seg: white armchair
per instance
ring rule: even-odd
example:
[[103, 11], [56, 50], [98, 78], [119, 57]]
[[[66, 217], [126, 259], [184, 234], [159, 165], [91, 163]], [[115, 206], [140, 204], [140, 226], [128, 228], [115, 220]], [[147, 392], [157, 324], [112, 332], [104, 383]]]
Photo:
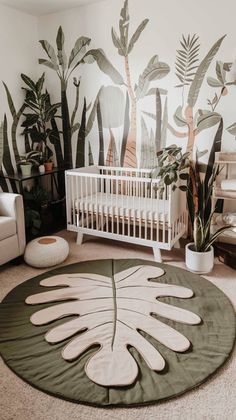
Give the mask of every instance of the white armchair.
[[0, 193], [0, 265], [1, 265], [23, 254], [25, 249], [26, 242], [25, 235], [24, 209], [22, 196], [18, 194], [6, 193]]

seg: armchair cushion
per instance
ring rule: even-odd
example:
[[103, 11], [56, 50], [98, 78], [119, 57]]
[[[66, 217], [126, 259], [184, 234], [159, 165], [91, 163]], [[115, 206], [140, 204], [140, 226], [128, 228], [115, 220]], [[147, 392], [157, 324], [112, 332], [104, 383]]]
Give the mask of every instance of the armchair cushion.
[[16, 222], [12, 217], [0, 216], [0, 241], [10, 237], [16, 234]]
[[25, 249], [26, 240], [25, 239], [25, 230], [24, 211], [23, 200], [22, 196], [18, 194], [8, 193], [0, 193], [0, 237], [1, 235], [0, 244], [0, 265], [6, 263], [6, 262], [23, 254]]

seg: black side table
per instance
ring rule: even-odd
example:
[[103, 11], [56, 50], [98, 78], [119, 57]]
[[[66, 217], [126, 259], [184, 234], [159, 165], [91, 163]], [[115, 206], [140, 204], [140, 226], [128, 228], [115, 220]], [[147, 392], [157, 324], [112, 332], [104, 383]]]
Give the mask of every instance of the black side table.
[[[8, 179], [10, 182], [14, 182], [18, 183], [19, 187], [19, 191], [23, 196], [24, 186], [23, 188], [23, 183], [28, 180], [34, 179], [37, 181], [41, 178], [46, 176], [50, 176], [51, 191], [50, 191], [52, 195], [52, 198], [56, 198], [55, 197], [54, 191], [56, 190], [57, 194], [58, 194], [59, 198], [63, 198], [64, 194], [64, 182], [63, 185], [59, 185], [58, 179], [59, 177], [64, 179], [64, 172], [65, 170], [60, 168], [54, 167], [51, 171], [47, 171], [44, 173], [40, 173], [37, 169], [33, 168], [31, 174], [28, 176], [24, 176], [20, 173], [8, 174], [4, 174], [0, 171], [0, 178]], [[58, 177], [57, 179], [57, 175], [58, 173]]]
[[[42, 207], [42, 211], [38, 211], [41, 215], [42, 224], [42, 228], [38, 234], [51, 234], [66, 227], [65, 204], [65, 178], [64, 174], [65, 170], [64, 168], [59, 168], [55, 167], [50, 171], [46, 171], [45, 173], [41, 173], [35, 168], [33, 168], [31, 174], [28, 176], [24, 176], [20, 173], [6, 174], [0, 173], [0, 179], [9, 180], [12, 187], [18, 185], [18, 188], [14, 188], [13, 191], [18, 191], [23, 196], [24, 200], [25, 210], [28, 205], [27, 200], [24, 196], [24, 184], [26, 181], [33, 180], [35, 181], [35, 185], [39, 185], [42, 178], [46, 177], [50, 177], [50, 188], [48, 187], [48, 191], [50, 194], [50, 199], [48, 202], [48, 208], [46, 211]], [[28, 232], [27, 236], [28, 240], [33, 239]]]

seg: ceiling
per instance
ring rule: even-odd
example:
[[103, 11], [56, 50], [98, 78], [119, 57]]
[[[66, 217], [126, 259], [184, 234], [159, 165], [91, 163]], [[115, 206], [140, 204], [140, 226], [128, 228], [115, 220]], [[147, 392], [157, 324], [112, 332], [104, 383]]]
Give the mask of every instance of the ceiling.
[[2, 4], [16, 9], [27, 13], [33, 15], [38, 16], [52, 13], [61, 11], [83, 5], [96, 2], [101, 0], [0, 0], [0, 4]]

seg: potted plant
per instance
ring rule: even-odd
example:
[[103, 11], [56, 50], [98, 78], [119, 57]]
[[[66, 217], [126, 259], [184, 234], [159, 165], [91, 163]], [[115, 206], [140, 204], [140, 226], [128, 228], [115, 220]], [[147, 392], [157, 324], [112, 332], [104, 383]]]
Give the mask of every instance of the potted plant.
[[43, 158], [44, 162], [44, 167], [46, 172], [51, 171], [52, 171], [53, 167], [53, 161], [50, 154], [47, 153], [47, 147], [45, 153], [45, 154]]
[[20, 166], [23, 178], [24, 177], [29, 177], [31, 174], [31, 170], [33, 165], [37, 166], [39, 165], [39, 161], [36, 159], [39, 155], [40, 154], [36, 151], [30, 151], [30, 152], [25, 154], [25, 155], [20, 156], [20, 160], [17, 163], [18, 166]]
[[[183, 154], [181, 148], [173, 145], [164, 149], [158, 153], [158, 168], [154, 169], [153, 176], [159, 176], [166, 185], [172, 185], [173, 189], [179, 187], [181, 191], [186, 192], [188, 209], [193, 235], [193, 242], [186, 245], [186, 265], [189, 270], [201, 274], [209, 272], [212, 270], [214, 263], [214, 251], [212, 245], [219, 235], [232, 226], [227, 225], [219, 229], [215, 232], [211, 234], [211, 222], [216, 209], [212, 207], [212, 196], [213, 186], [219, 171], [218, 164], [213, 167], [210, 175], [204, 174], [202, 167], [199, 162], [199, 157], [206, 153], [205, 151], [196, 153], [196, 161], [190, 160], [188, 152]], [[179, 185], [180, 180], [184, 181], [186, 185]]]
[[46, 171], [52, 170], [53, 163], [51, 158], [53, 153], [48, 144], [55, 144], [57, 136], [52, 126], [52, 120], [57, 116], [56, 114], [61, 105], [61, 103], [51, 104], [49, 93], [43, 89], [44, 85], [45, 76], [44, 72], [36, 83], [26, 75], [21, 74], [21, 77], [27, 86], [23, 88], [26, 92], [25, 101], [25, 105], [29, 112], [23, 114], [25, 118], [22, 124], [24, 128], [23, 135], [30, 135], [33, 149], [36, 145], [36, 149], [41, 155], [41, 159], [40, 172], [44, 171], [41, 167], [43, 163]]

